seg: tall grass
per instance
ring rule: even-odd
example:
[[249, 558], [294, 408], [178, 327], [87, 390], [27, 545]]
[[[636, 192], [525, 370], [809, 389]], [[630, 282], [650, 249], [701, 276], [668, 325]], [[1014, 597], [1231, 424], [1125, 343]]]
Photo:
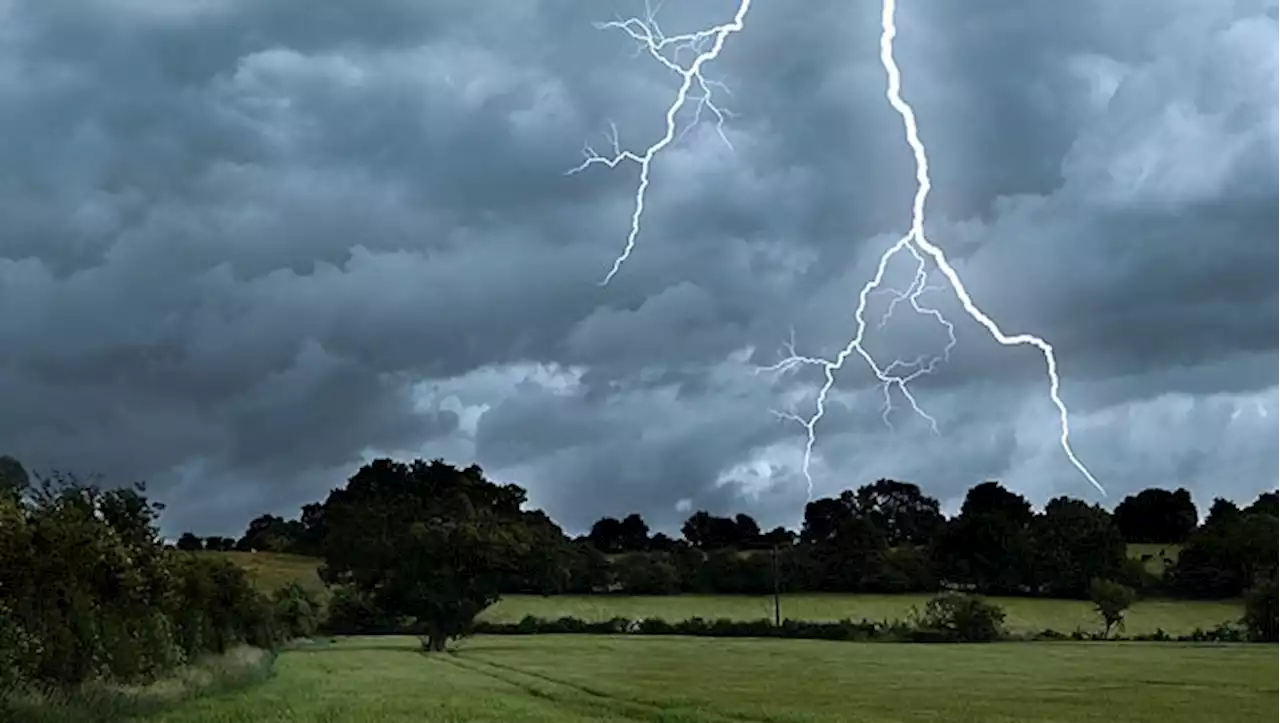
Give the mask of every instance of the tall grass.
[[14, 690], [0, 701], [0, 720], [11, 720], [26, 723], [112, 723], [174, 707], [201, 696], [235, 690], [268, 679], [272, 674], [276, 654], [258, 648], [243, 646], [230, 650], [225, 655], [205, 657], [193, 664], [181, 667], [169, 676], [146, 685], [123, 685], [100, 682], [87, 683], [70, 690]]

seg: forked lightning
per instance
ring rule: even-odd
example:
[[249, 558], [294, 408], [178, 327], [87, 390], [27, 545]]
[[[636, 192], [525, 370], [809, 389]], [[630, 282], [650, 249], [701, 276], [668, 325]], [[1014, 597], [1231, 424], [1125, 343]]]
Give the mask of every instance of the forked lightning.
[[[906, 140], [914, 155], [917, 182], [910, 229], [881, 255], [874, 277], [862, 287], [854, 314], [855, 334], [833, 359], [802, 356], [795, 353], [794, 337], [787, 346], [788, 357], [759, 371], [786, 373], [808, 365], [822, 368], [825, 380], [817, 392], [813, 414], [806, 418], [792, 413], [774, 413], [801, 424], [807, 430], [802, 469], [812, 498], [813, 484], [810, 467], [816, 440], [816, 425], [826, 414], [828, 397], [837, 373], [854, 353], [863, 359], [881, 383], [885, 399], [884, 418], [887, 424], [892, 390], [896, 388], [936, 434], [937, 421], [921, 408], [908, 385], [947, 360], [956, 342], [953, 324], [937, 309], [922, 303], [921, 296], [940, 287], [928, 285], [927, 261], [931, 259], [968, 315], [988, 331], [1001, 346], [1033, 346], [1043, 354], [1049, 379], [1049, 395], [1059, 414], [1061, 447], [1074, 467], [1103, 495], [1107, 492], [1071, 448], [1068, 411], [1059, 394], [1060, 382], [1054, 348], [1038, 336], [1027, 333], [1008, 335], [976, 305], [942, 250], [927, 239], [923, 229], [925, 204], [931, 187], [926, 149], [920, 140], [914, 112], [901, 96], [901, 74], [893, 55], [896, 0], [883, 0], [880, 59], [887, 77], [886, 99], [902, 119]], [[630, 232], [625, 246], [602, 283], [606, 284], [617, 274], [634, 249], [640, 230], [651, 165], [658, 153], [679, 139], [677, 116], [691, 100], [690, 93], [696, 84], [701, 95], [696, 97], [693, 123], [697, 123], [704, 108], [715, 114], [722, 139], [726, 112], [712, 103], [712, 87], [718, 86], [701, 75], [704, 65], [718, 56], [729, 34], [741, 31], [752, 0], [741, 0], [732, 22], [694, 33], [668, 37], [661, 33], [649, 8], [644, 21], [636, 18], [598, 24], [597, 28], [620, 28], [640, 43], [641, 48], [682, 78], [681, 86], [666, 115], [666, 134], [642, 153], [620, 150], [616, 128], [612, 132], [613, 156], [604, 158], [586, 146], [586, 160], [568, 173], [577, 173], [596, 163], [614, 167], [627, 160], [641, 166]], [[916, 313], [930, 316], [946, 329], [949, 341], [940, 355], [907, 361], [896, 360], [882, 367], [862, 345], [868, 324], [865, 315], [870, 296], [881, 292], [893, 295], [878, 326], [883, 327], [899, 304], [907, 302]], [[883, 286], [889, 261], [905, 250], [916, 263], [911, 285], [900, 291]], [[679, 64], [680, 51], [691, 51], [695, 57], [687, 67]]]

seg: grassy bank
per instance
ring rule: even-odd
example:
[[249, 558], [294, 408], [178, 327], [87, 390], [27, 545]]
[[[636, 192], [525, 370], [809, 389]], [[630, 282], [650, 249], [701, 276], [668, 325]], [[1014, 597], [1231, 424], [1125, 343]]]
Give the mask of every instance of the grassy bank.
[[212, 656], [178, 670], [173, 675], [150, 684], [129, 686], [99, 683], [87, 684], [68, 691], [15, 693], [0, 703], [0, 720], [21, 721], [25, 723], [113, 723], [170, 709], [203, 696], [234, 691], [268, 679], [271, 675], [275, 655], [257, 648], [241, 647], [220, 656]]
[[348, 721], [362, 723], [553, 721], [557, 723], [622, 720], [636, 721], [818, 723], [857, 720], [866, 723], [920, 723], [942, 721], [1045, 723], [1124, 721], [1136, 723], [1245, 723], [1274, 719], [1278, 671], [1274, 649], [1266, 646], [1060, 643], [971, 646], [884, 645], [806, 641], [544, 636], [533, 638], [479, 638], [465, 641], [456, 655], [423, 656], [412, 638], [352, 638], [282, 653], [272, 681], [231, 695], [198, 699], [151, 719], [162, 723], [216, 723]]

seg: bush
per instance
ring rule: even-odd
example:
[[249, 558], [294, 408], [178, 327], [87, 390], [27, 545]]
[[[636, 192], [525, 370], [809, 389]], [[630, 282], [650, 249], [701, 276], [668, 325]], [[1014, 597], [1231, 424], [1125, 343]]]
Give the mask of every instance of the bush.
[[989, 642], [999, 640], [1003, 635], [1003, 625], [1006, 615], [1002, 608], [979, 597], [957, 593], [944, 593], [929, 600], [923, 613], [914, 612], [916, 631], [933, 631], [916, 634], [921, 637], [932, 637], [935, 632], [938, 638], [953, 642]]
[[308, 638], [316, 634], [321, 621], [319, 601], [311, 591], [296, 582], [292, 582], [277, 590], [272, 597], [273, 614], [281, 635], [284, 639]]
[[1274, 573], [1247, 592], [1245, 600], [1245, 614], [1241, 621], [1246, 629], [1250, 640], [1257, 642], [1278, 643], [1278, 621], [1280, 621], [1280, 604], [1278, 604], [1278, 592], [1277, 579]]
[[1132, 588], [1111, 580], [1094, 578], [1090, 584], [1089, 595], [1096, 611], [1104, 622], [1103, 636], [1108, 637], [1113, 627], [1123, 628], [1123, 622], [1124, 614], [1134, 602], [1136, 594]]
[[340, 635], [388, 634], [402, 631], [395, 621], [378, 608], [370, 599], [351, 586], [343, 586], [335, 587], [328, 604], [328, 614], [322, 627], [326, 633]]

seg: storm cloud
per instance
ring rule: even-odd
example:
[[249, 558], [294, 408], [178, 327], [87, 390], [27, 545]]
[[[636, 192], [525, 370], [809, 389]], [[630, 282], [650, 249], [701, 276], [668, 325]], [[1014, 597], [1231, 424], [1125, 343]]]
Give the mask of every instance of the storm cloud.
[[[810, 414], [821, 374], [760, 375], [793, 331], [800, 353], [833, 356], [851, 335], [857, 295], [886, 248], [908, 228], [915, 173], [899, 119], [884, 100], [878, 3], [758, 1], [705, 75], [725, 85], [727, 147], [707, 118], [657, 159], [636, 252], [609, 286], [598, 284], [626, 240], [637, 179], [634, 165], [565, 175], [614, 123], [623, 147], [642, 148], [658, 138], [679, 78], [594, 22], [644, 13], [643, 3], [366, 0], [360, 3], [128, 0], [16, 0], [0, 3], [0, 446], [33, 467], [96, 471], [121, 482], [142, 478], [167, 506], [167, 533], [234, 534], [261, 511], [292, 515], [376, 455], [442, 457], [520, 484], [569, 531], [581, 531], [598, 515], [637, 512], [670, 530], [690, 507], [752, 512], [765, 524], [794, 524], [805, 500], [802, 428], [770, 410]], [[977, 303], [1008, 332], [1036, 332], [1057, 348], [1076, 452], [1110, 491], [1106, 503], [1149, 485], [1189, 487], [1203, 508], [1215, 495], [1245, 500], [1277, 484], [1278, 438], [1278, 81], [1276, 3], [1249, 0], [1038, 3], [980, 0], [906, 5], [899, 10], [897, 57], [930, 157], [933, 185], [925, 231], [950, 257]], [[1101, 499], [1062, 454], [1042, 359], [1034, 349], [1000, 347], [942, 290], [925, 297], [954, 321], [957, 344], [948, 361], [912, 388], [938, 434], [897, 395], [885, 426], [880, 385], [856, 356], [840, 374], [813, 455], [817, 495], [889, 477], [914, 481], [950, 505], [974, 482], [997, 478], [1039, 503], [1056, 494]], [[901, 313], [877, 329], [888, 298], [872, 299], [867, 349], [884, 361], [940, 352], [947, 334], [926, 317]], [[666, 3], [657, 19], [670, 35], [730, 19], [736, 2]], [[912, 269], [902, 258], [891, 265], [887, 285], [903, 289]]]

